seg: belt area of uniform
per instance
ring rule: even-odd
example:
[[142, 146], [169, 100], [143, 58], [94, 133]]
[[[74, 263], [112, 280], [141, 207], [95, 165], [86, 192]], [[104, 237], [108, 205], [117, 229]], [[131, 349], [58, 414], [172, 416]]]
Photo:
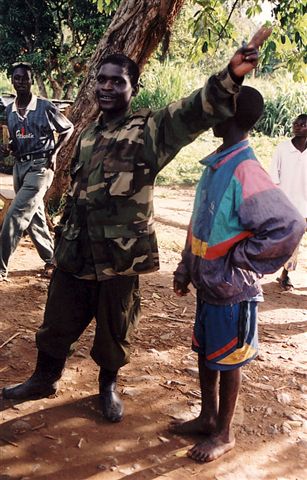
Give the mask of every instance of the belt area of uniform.
[[50, 151], [48, 152], [39, 152], [31, 154], [27, 154], [17, 157], [16, 158], [17, 161], [21, 163], [27, 162], [30, 161], [37, 159], [45, 158], [49, 158], [51, 157], [51, 153]]

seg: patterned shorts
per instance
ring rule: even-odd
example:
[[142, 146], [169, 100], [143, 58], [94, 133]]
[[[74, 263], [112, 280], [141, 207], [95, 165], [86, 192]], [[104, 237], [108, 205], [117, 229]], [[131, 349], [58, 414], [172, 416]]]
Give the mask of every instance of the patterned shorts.
[[229, 370], [238, 368], [249, 362], [257, 356], [258, 348], [257, 315], [257, 308], [258, 302], [254, 301], [245, 301], [237, 304], [227, 305], [216, 305], [208, 304], [198, 298], [197, 305], [196, 316], [192, 341], [192, 349], [205, 357], [205, 363], [207, 367], [213, 370]]

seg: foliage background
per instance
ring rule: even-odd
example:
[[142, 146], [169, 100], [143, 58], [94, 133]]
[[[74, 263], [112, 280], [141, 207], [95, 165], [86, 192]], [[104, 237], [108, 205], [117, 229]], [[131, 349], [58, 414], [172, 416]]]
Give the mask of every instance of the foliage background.
[[[259, 0], [249, 0], [240, 2], [223, 0], [187, 0], [171, 32], [167, 31], [164, 40], [145, 68], [141, 78], [142, 88], [133, 105], [134, 109], [145, 107], [158, 109], [200, 87], [209, 75], [225, 66], [233, 51], [256, 30], [257, 24], [253, 15], [260, 13], [264, 3]], [[70, 85], [74, 93], [85, 75], [87, 62], [97, 42], [109, 24], [120, 0], [99, 0], [97, 9], [97, 0], [27, 0], [26, 5], [31, 6], [39, 15], [39, 29], [34, 36], [32, 47], [25, 52], [26, 33], [30, 34], [36, 23], [26, 15], [24, 29], [18, 24], [25, 19], [19, 13], [25, 6], [24, 0], [0, 0], [0, 18], [3, 24], [0, 34], [0, 70], [0, 93], [11, 91], [10, 81], [4, 72], [13, 58], [32, 61], [46, 85], [46, 93], [53, 96], [56, 83], [61, 87], [63, 96]], [[252, 137], [252, 142], [259, 158], [267, 169], [275, 145], [291, 132], [291, 124], [294, 118], [306, 109], [306, 83], [297, 81], [304, 76], [304, 49], [300, 48], [305, 42], [306, 30], [303, 25], [306, 14], [306, 8], [301, 0], [283, 0], [279, 2], [271, 1], [275, 9], [276, 23], [273, 35], [263, 51], [262, 62], [255, 75], [244, 82], [261, 90], [265, 100], [265, 112]], [[158, 183], [195, 183], [201, 170], [199, 160], [215, 149], [219, 141], [207, 132], [195, 142], [181, 151], [176, 160], [161, 173]], [[230, 20], [228, 15], [234, 4], [238, 7]], [[36, 94], [40, 92], [37, 83], [33, 89]], [[286, 20], [285, 11], [289, 14]], [[11, 35], [13, 28], [15, 37]], [[292, 72], [288, 72], [289, 64]]]

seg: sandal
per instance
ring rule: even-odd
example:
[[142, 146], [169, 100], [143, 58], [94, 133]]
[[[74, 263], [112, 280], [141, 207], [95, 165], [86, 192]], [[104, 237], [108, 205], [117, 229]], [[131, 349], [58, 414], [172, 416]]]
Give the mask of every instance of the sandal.
[[292, 290], [294, 287], [289, 277], [287, 277], [284, 279], [283, 279], [279, 277], [279, 278], [276, 279], [279, 284], [283, 290], [288, 291]]

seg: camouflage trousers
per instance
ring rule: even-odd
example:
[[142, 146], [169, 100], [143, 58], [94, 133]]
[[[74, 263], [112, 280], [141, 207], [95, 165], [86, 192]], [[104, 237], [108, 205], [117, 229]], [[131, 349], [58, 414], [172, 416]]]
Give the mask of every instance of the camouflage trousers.
[[79, 279], [70, 274], [56, 268], [50, 283], [43, 324], [39, 329], [36, 335], [36, 341], [38, 349], [56, 358], [66, 358], [72, 346], [95, 317], [96, 323], [94, 338], [91, 353], [92, 358], [98, 365], [110, 370], [117, 370], [129, 361], [130, 355], [131, 335], [138, 321], [140, 311], [139, 276], [117, 276], [105, 281], [87, 280]]

